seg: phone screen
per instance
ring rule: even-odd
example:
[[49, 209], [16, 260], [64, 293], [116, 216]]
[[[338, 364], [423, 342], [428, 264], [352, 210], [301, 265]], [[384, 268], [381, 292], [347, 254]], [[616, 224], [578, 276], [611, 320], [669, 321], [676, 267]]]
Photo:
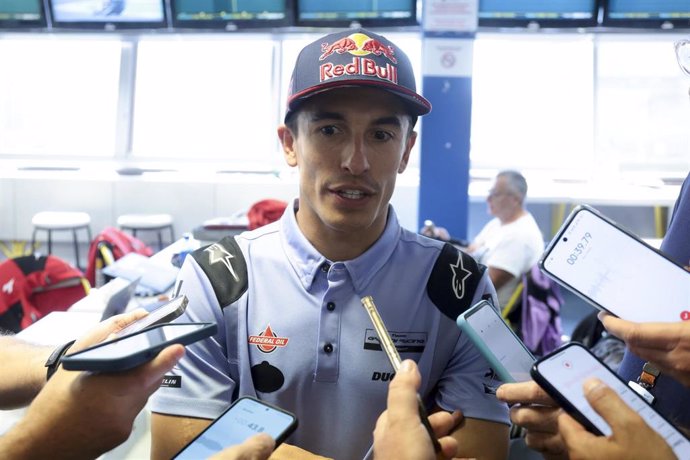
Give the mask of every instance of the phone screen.
[[181, 460], [195, 460], [209, 457], [227, 447], [239, 444], [251, 436], [260, 433], [267, 433], [278, 442], [282, 440], [293, 431], [296, 426], [296, 419], [294, 415], [250, 397], [244, 397], [239, 399], [227, 410], [216, 419], [211, 425], [173, 458]]
[[650, 427], [660, 434], [673, 449], [678, 458], [690, 458], [690, 442], [672, 425], [659, 414], [641, 397], [624, 383], [621, 379], [581, 345], [572, 343], [537, 362], [534, 367], [535, 379], [558, 401], [567, 401], [602, 434], [606, 436], [612, 435], [611, 429], [602, 417], [597, 414], [587, 401], [583, 392], [583, 382], [590, 377], [596, 377], [617, 392], [627, 405], [640, 415]]
[[596, 306], [624, 319], [637, 322], [661, 321], [672, 322], [690, 319], [690, 273], [587, 207], [577, 209], [549, 246], [540, 264], [545, 272], [582, 296]]
[[171, 321], [182, 314], [186, 308], [188, 301], [187, 296], [179, 296], [152, 311], [146, 316], [128, 325], [113, 336], [117, 337], [122, 337], [154, 325]]
[[[483, 301], [464, 314], [464, 320], [472, 329], [482, 343], [476, 343], [482, 353], [492, 365], [503, 381], [509, 380], [502, 374], [504, 369], [514, 382], [531, 381], [530, 370], [535, 360], [531, 353], [505, 322], [490, 303]], [[487, 351], [491, 355], [487, 357]]]
[[123, 371], [144, 363], [154, 358], [162, 349], [171, 344], [178, 343], [185, 345], [209, 336], [217, 331], [216, 323], [174, 323], [156, 326], [125, 337], [100, 344], [90, 348], [67, 355], [61, 361], [64, 368], [68, 370], [115, 371]]

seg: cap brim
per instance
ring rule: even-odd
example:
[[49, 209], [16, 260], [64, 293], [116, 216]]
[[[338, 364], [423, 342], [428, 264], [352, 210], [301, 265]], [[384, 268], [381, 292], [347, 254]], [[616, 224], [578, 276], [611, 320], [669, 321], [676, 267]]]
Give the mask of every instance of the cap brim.
[[409, 110], [411, 115], [416, 116], [424, 115], [430, 112], [432, 107], [430, 102], [422, 96], [401, 86], [393, 84], [387, 84], [384, 82], [368, 80], [348, 79], [311, 87], [293, 95], [288, 101], [288, 109], [285, 116], [285, 120], [306, 100], [315, 95], [338, 88], [349, 87], [370, 87], [379, 88], [387, 91], [401, 98]]

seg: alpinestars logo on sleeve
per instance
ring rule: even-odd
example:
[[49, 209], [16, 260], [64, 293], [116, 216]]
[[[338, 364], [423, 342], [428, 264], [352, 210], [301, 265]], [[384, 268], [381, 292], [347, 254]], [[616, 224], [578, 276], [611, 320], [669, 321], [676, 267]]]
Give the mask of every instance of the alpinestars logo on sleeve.
[[225, 265], [235, 281], [240, 281], [231, 263], [231, 261], [235, 256], [231, 254], [220, 245], [216, 243], [211, 245], [204, 250], [209, 253], [209, 264], [211, 265], [215, 264], [219, 262]]
[[454, 264], [450, 264], [450, 267], [453, 273], [452, 283], [453, 291], [457, 299], [463, 299], [465, 292], [465, 280], [471, 276], [472, 272], [464, 268], [462, 260], [462, 254], [458, 252], [458, 261]]

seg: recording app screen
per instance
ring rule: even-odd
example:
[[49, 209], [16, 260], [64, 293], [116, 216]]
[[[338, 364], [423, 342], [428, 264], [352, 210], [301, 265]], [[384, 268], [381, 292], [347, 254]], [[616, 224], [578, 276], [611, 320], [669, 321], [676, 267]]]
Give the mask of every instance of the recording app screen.
[[544, 262], [544, 269], [601, 307], [624, 319], [638, 322], [651, 321], [673, 322], [690, 319], [690, 273], [651, 250], [634, 238], [587, 210], [579, 211], [564, 233], [560, 237]]
[[219, 417], [212, 425], [190, 444], [175, 458], [181, 460], [187, 459], [192, 460], [204, 459], [230, 446], [239, 444], [252, 435], [265, 432], [275, 439], [292, 423], [292, 416], [265, 406], [251, 399], [241, 399], [234, 406]]
[[609, 436], [611, 432], [609, 425], [594, 410], [587, 401], [584, 395], [582, 386], [584, 381], [590, 377], [595, 377], [601, 380], [617, 392], [624, 401], [636, 412], [642, 417], [649, 426], [662, 436], [673, 449], [678, 458], [690, 458], [690, 442], [685, 438], [670, 424], [658, 414], [638, 395], [582, 347], [576, 346], [570, 346], [563, 351], [538, 364], [539, 373], [569, 401], [585, 417], [605, 435]]
[[85, 359], [112, 359], [127, 356], [142, 350], [165, 343], [204, 327], [206, 324], [168, 324], [147, 331], [140, 334], [134, 335], [109, 344], [80, 353], [79, 356]]
[[515, 381], [520, 382], [531, 380], [530, 371], [534, 358], [511, 332], [501, 317], [490, 307], [485, 307], [478, 310], [466, 319], [479, 335], [497, 360], [506, 368]]

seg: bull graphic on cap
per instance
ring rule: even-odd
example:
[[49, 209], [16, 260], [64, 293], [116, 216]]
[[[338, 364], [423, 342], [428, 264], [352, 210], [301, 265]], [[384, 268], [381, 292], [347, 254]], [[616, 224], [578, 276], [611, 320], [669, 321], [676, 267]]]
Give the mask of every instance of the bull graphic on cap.
[[373, 54], [377, 56], [384, 56], [392, 63], [397, 64], [397, 60], [394, 56], [395, 52], [393, 47], [385, 44], [378, 40], [361, 33], [355, 33], [347, 37], [344, 37], [332, 43], [324, 42], [321, 46], [322, 53], [318, 60], [322, 61], [335, 53], [340, 54], [348, 53], [359, 56], [364, 56], [369, 54]]

